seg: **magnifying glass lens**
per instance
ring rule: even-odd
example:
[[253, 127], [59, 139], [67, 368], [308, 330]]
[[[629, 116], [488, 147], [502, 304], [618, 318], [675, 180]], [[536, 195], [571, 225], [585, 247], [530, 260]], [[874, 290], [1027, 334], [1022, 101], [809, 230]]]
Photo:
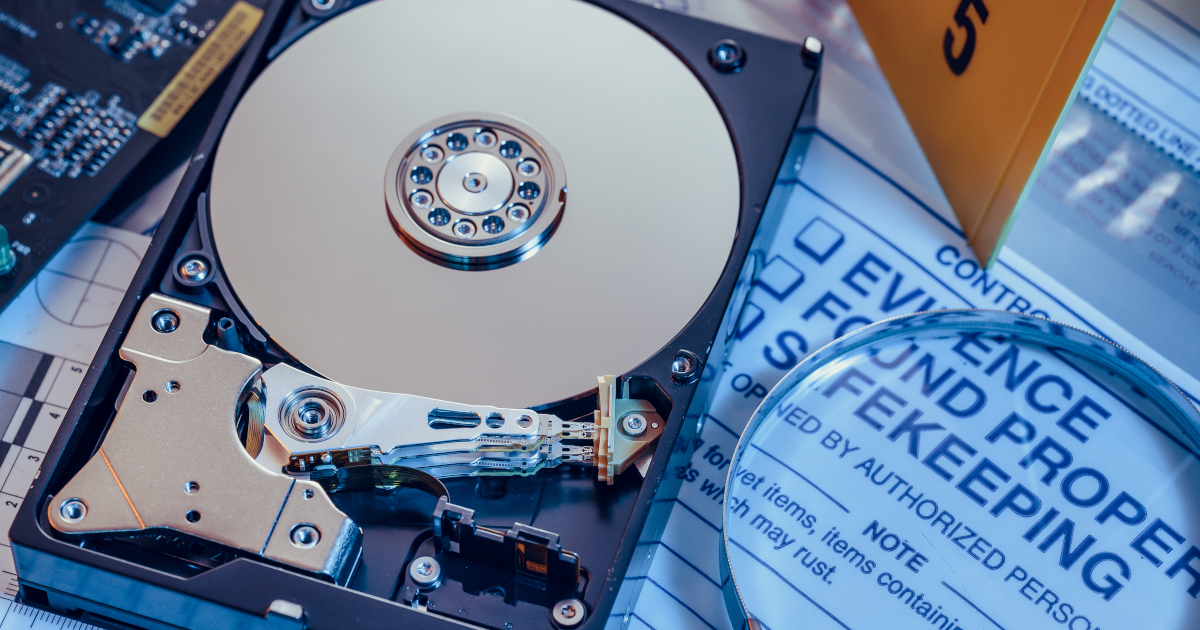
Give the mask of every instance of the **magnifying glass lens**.
[[1141, 361], [1099, 337], [1036, 318], [986, 311], [948, 311], [904, 317], [864, 328], [813, 354], [784, 378], [756, 412], [739, 442], [727, 483], [722, 552], [726, 598], [735, 627], [958, 630], [1188, 628], [1200, 623], [1200, 471], [1197, 411], [1178, 389]]

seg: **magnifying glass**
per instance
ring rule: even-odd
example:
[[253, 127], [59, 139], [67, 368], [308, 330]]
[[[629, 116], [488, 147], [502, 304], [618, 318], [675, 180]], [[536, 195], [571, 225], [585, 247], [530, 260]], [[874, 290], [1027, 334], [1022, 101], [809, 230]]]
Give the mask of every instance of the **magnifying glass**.
[[1200, 459], [1200, 414], [1180, 390], [1145, 363], [1105, 339], [1047, 320], [1005, 312], [954, 310], [904, 316], [865, 327], [826, 346], [795, 367], [763, 401], [740, 438], [727, 479], [721, 557], [724, 596], [735, 628], [984, 630], [1157, 628], [1163, 630], [1191, 628], [1200, 623]]

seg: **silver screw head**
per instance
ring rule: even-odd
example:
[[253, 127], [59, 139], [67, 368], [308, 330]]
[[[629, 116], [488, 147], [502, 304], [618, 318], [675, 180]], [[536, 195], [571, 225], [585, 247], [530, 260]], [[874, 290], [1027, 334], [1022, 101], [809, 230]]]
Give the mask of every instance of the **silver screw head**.
[[199, 258], [188, 258], [181, 263], [180, 268], [180, 275], [185, 279], [193, 281], [202, 281], [208, 276], [209, 270], [208, 266], [205, 261]]
[[525, 204], [513, 204], [507, 211], [508, 218], [517, 223], [522, 223], [528, 220], [530, 216], [530, 210]]
[[497, 144], [498, 139], [495, 133], [490, 130], [480, 130], [475, 136], [475, 140], [478, 145], [485, 148], [489, 148]]
[[430, 145], [421, 149], [420, 155], [426, 162], [433, 163], [439, 163], [444, 157], [444, 151], [438, 145]]
[[166, 334], [174, 331], [178, 328], [179, 322], [179, 316], [173, 311], [164, 309], [154, 314], [152, 318], [152, 326], [157, 332]]
[[540, 172], [540, 164], [535, 160], [527, 158], [520, 161], [517, 166], [517, 170], [523, 177], [532, 177], [538, 175]]
[[453, 227], [453, 231], [455, 235], [461, 238], [470, 238], [474, 236], [476, 232], [476, 227], [474, 223], [468, 220], [459, 220]]
[[700, 378], [703, 367], [703, 362], [698, 356], [687, 350], [679, 350], [676, 354], [671, 364], [672, 381], [678, 384], [689, 384], [694, 382]]
[[636, 413], [631, 413], [623, 417], [621, 425], [626, 434], [633, 436], [639, 436], [645, 432], [648, 424], [644, 416]]
[[432, 205], [434, 198], [430, 192], [422, 189], [414, 192], [410, 195], [409, 199], [413, 206], [420, 209], [427, 209]]
[[414, 560], [409, 568], [409, 576], [418, 586], [423, 588], [436, 587], [440, 580], [441, 575], [439, 563], [434, 558], [427, 556], [422, 556]]
[[727, 73], [734, 73], [739, 71], [745, 63], [746, 53], [743, 47], [734, 40], [726, 39], [715, 43], [709, 50], [709, 62], [718, 72]]
[[474, 193], [482, 193], [487, 187], [488, 182], [486, 176], [480, 173], [468, 173], [463, 180], [463, 188], [469, 192]]
[[62, 502], [60, 509], [60, 514], [64, 521], [71, 523], [77, 523], [81, 521], [85, 518], [87, 511], [86, 505], [81, 499], [73, 498]]
[[586, 609], [581, 601], [577, 599], [566, 599], [555, 604], [551, 611], [554, 622], [559, 625], [565, 627], [574, 627], [582, 623], [586, 617]]
[[815, 37], [806, 37], [803, 43], [803, 54], [807, 57], [815, 59], [819, 59], [823, 53], [823, 43]]
[[320, 537], [320, 532], [316, 527], [310, 524], [298, 524], [292, 528], [290, 535], [290, 539], [293, 545], [301, 549], [310, 549], [314, 547], [319, 543]]
[[672, 364], [672, 372], [677, 375], [683, 375], [689, 373], [692, 369], [692, 361], [687, 356], [680, 356], [675, 358]]

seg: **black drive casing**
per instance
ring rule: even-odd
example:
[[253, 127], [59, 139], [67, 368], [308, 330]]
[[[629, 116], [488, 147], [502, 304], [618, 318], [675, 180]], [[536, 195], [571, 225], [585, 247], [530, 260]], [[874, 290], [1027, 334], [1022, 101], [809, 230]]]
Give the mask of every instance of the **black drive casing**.
[[[322, 16], [289, 0], [269, 4], [262, 26], [244, 50], [216, 112], [18, 514], [10, 532], [24, 601], [88, 622], [116, 627], [179, 628], [454, 629], [468, 625], [493, 628], [555, 628], [546, 610], [497, 595], [487, 580], [503, 582], [515, 593], [539, 588], [504, 575], [476, 574], [481, 584], [444, 585], [435, 593], [437, 615], [418, 611], [397, 600], [407, 564], [429, 524], [408, 529], [364, 524], [363, 564], [347, 589], [245, 556], [189, 575], [175, 574], [148, 558], [111, 552], [111, 546], [70, 541], [56, 534], [44, 517], [50, 500], [99, 448], [130, 374], [117, 352], [144, 297], [156, 291], [201, 304], [237, 319], [249, 346], [266, 339], [247, 317], [218, 270], [212, 286], [201, 292], [181, 285], [172, 270], [182, 253], [211, 250], [204, 205], [213, 155], [225, 125], [241, 94], [280, 48]], [[586, 0], [642, 27], [679, 56], [692, 70], [718, 106], [730, 131], [740, 168], [741, 210], [736, 238], [724, 270], [711, 295], [687, 327], [639, 366], [622, 376], [638, 397], [653, 399], [667, 421], [645, 479], [630, 468], [611, 487], [595, 482], [595, 469], [562, 467], [500, 485], [498, 498], [476, 478], [445, 480], [455, 502], [476, 510], [476, 520], [495, 528], [521, 522], [559, 534], [563, 548], [578, 554], [588, 579], [579, 596], [589, 610], [587, 620], [575, 627], [594, 629], [619, 622], [644, 580], [631, 581], [617, 596], [626, 575], [643, 576], [651, 558], [644, 543], [660, 537], [681, 482], [677, 473], [688, 459], [711, 385], [719, 380], [727, 347], [782, 203], [767, 204], [782, 164], [792, 164], [805, 143], [793, 142], [796, 130], [810, 127], [815, 118], [820, 52], [628, 0]], [[690, 351], [706, 362], [700, 379], [686, 384], [672, 381], [671, 364], [679, 351]], [[744, 64], [733, 73], [711, 62], [710, 49], [721, 40], [735, 40], [744, 50]], [[544, 408], [557, 413], [595, 409], [596, 393]], [[267, 612], [275, 599], [302, 605], [302, 619]], [[689, 274], [687, 252], [681, 252], [678, 274]], [[271, 356], [269, 338], [257, 354]]]

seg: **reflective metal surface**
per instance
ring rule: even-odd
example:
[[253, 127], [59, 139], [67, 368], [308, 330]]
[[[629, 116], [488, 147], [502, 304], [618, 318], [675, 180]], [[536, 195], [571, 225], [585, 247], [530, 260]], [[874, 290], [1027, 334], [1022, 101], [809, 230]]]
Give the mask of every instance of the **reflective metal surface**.
[[[555, 416], [527, 410], [468, 405], [401, 394], [370, 391], [334, 383], [280, 363], [264, 373], [263, 380], [268, 393], [265, 412], [267, 427], [291, 456], [290, 461], [298, 465], [293, 472], [310, 472], [314, 466], [333, 464], [332, 452], [369, 447], [380, 463], [419, 469], [438, 477], [467, 476], [485, 474], [528, 474], [569, 461], [587, 463], [592, 459], [593, 447], [562, 445], [561, 439], [594, 440], [596, 425], [588, 422], [564, 422]], [[306, 405], [312, 417], [305, 420]]]
[[[399, 144], [385, 171], [384, 188], [390, 218], [398, 234], [419, 253], [452, 268], [478, 270], [491, 269], [526, 260], [541, 248], [559, 225], [566, 202], [565, 168], [553, 147], [526, 123], [495, 113], [457, 114], [421, 126]], [[518, 214], [499, 212], [518, 208]]]
[[[207, 345], [201, 336], [210, 323], [208, 309], [155, 294], [146, 299], [121, 349], [121, 357], [137, 366], [132, 384], [96, 455], [66, 484], [47, 508], [51, 525], [61, 533], [74, 535], [133, 534], [165, 528], [177, 531], [345, 582], [358, 560], [361, 532], [357, 525], [336, 508], [316, 483], [293, 479], [262, 467], [245, 451], [234, 428], [240, 395], [253, 384], [262, 367], [256, 359]], [[195, 447], [202, 444], [206, 447], [199, 455]]]
[[[652, 355], [685, 326], [710, 294], [729, 257], [739, 214], [740, 179], [731, 139], [719, 111], [687, 66], [652, 36], [615, 15], [584, 3], [555, 0], [447, 0], [436, 2], [379, 0], [340, 15], [291, 46], [251, 86], [230, 121], [215, 157], [210, 208], [214, 240], [223, 270], [249, 313], [281, 347], [327, 378], [370, 390], [403, 392], [429, 398], [519, 408], [561, 400], [594, 388], [596, 374], [624, 373]], [[389, 216], [383, 181], [391, 157], [406, 137], [431, 121], [463, 112], [489, 112], [522, 120], [548, 140], [569, 170], [569, 200], [557, 229], [534, 256], [503, 268], [475, 272], [448, 268], [419, 255], [398, 238]], [[455, 24], [453, 43], [443, 29], [429, 29], [429, 24]], [[538, 33], [536, 38], [504, 38], [507, 32]]]
[[1197, 583], [1180, 572], [1195, 558], [1185, 545], [1156, 545], [1147, 555], [1148, 532], [1170, 531], [1176, 543], [1198, 536], [1196, 448], [1200, 443], [1200, 414], [1181, 391], [1146, 364], [1106, 339], [1044, 319], [999, 311], [948, 310], [904, 316], [870, 325], [838, 339], [803, 360], [768, 394], [744, 430], [728, 466], [720, 546], [722, 588], [734, 628], [757, 619], [765, 627], [794, 627], [913, 628], [1031, 628], [1044, 626], [1048, 607], [1029, 606], [1020, 598], [1040, 586], [1066, 604], [1053, 608], [1060, 626], [1178, 628], [1195, 626]]
[[474, 152], [459, 155], [448, 161], [438, 177], [438, 190], [448, 205], [462, 213], [483, 214], [497, 209], [507, 200], [513, 189], [513, 180], [508, 168], [498, 159], [486, 153]]

